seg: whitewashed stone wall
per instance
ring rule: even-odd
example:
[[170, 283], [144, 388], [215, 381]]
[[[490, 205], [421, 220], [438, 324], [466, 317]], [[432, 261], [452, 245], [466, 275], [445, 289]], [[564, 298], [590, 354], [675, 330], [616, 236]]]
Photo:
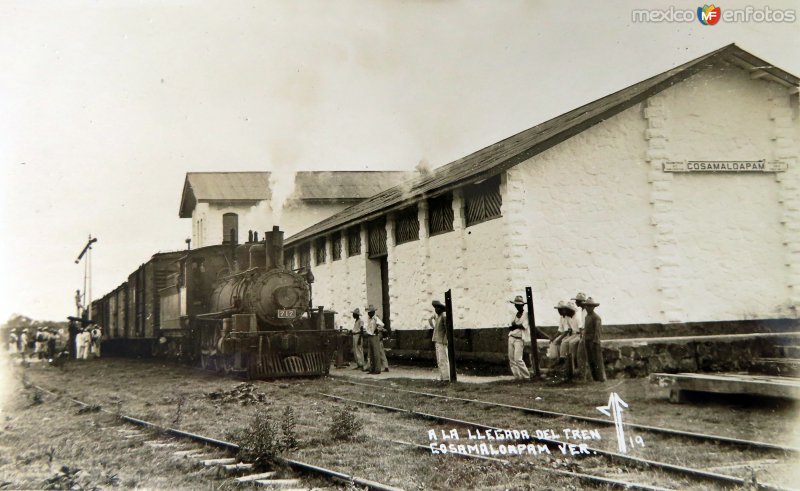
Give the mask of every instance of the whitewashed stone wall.
[[[698, 321], [793, 317], [790, 283], [787, 279], [792, 268], [787, 262], [784, 243], [784, 232], [798, 226], [797, 215], [783, 215], [781, 183], [797, 182], [796, 161], [790, 164], [787, 174], [675, 174], [671, 184], [673, 199], [671, 212], [674, 222], [675, 253], [672, 282], [678, 284], [676, 301], [683, 307], [666, 321]], [[669, 160], [766, 160], [784, 159], [792, 153], [792, 144], [787, 139], [779, 143], [775, 138], [776, 123], [797, 130], [797, 120], [791, 121], [788, 91], [776, 83], [751, 78], [745, 70], [733, 65], [701, 72], [685, 82], [662, 92], [663, 103], [667, 110], [666, 119], [667, 138], [664, 150]], [[782, 217], [791, 220], [788, 224], [781, 224]]]
[[[363, 314], [367, 304], [366, 277], [365, 230], [362, 230], [362, 253], [354, 256], [348, 255], [346, 237], [342, 236], [343, 245], [341, 259], [336, 261], [332, 261], [332, 243], [330, 239], [326, 241], [326, 263], [316, 265], [313, 244], [311, 250], [311, 268], [315, 278], [315, 282], [312, 286], [313, 302], [315, 306], [322, 305], [328, 310], [336, 310], [335, 322], [337, 327], [352, 328], [352, 319], [350, 314], [354, 308], [360, 308]], [[299, 263], [299, 258], [295, 256], [295, 264]]]
[[[637, 105], [581, 133], [517, 166], [509, 175], [509, 185], [522, 204], [516, 212], [520, 218], [508, 217], [510, 223], [523, 231], [514, 230], [514, 244], [525, 243], [524, 255], [515, 259], [527, 264], [527, 276], [514, 279], [513, 290], [522, 292], [527, 283], [533, 288], [537, 325], [557, 325], [557, 313], [552, 307], [561, 299], [568, 299], [581, 290], [600, 299], [602, 306], [599, 311], [605, 323], [614, 324], [652, 322], [659, 308], [659, 297], [653, 280], [654, 262], [653, 232], [650, 220], [650, 191], [648, 183], [648, 168], [645, 164], [646, 143], [644, 138], [646, 127], [641, 105]], [[513, 254], [520, 254], [518, 246], [512, 249]]]
[[[527, 266], [536, 299], [542, 298], [545, 309], [537, 309], [537, 320], [546, 326], [556, 322], [552, 304], [581, 290], [601, 299], [600, 312], [606, 324], [719, 321], [764, 318], [796, 317], [798, 282], [798, 210], [797, 128], [786, 89], [776, 84], [752, 79], [746, 71], [730, 67], [705, 71], [519, 165], [508, 173], [508, 190], [522, 196], [530, 230], [527, 236]], [[756, 160], [760, 159], [789, 161], [790, 171], [783, 174], [671, 174], [661, 171], [664, 160]], [[507, 231], [512, 261], [516, 261], [516, 234]]]

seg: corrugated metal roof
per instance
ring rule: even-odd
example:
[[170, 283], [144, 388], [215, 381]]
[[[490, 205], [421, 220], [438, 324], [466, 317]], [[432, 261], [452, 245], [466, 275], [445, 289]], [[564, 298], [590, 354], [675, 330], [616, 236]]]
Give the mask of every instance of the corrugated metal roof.
[[189, 218], [198, 200], [224, 200], [228, 201], [245, 200], [262, 200], [270, 198], [269, 185], [268, 181], [269, 177], [269, 172], [190, 172], [186, 175], [179, 213], [180, 218]]
[[287, 239], [287, 245], [304, 241], [312, 237], [371, 219], [388, 211], [406, 206], [416, 200], [442, 193], [467, 183], [478, 181], [502, 172], [618, 113], [687, 78], [719, 61], [724, 61], [747, 67], [751, 70], [760, 69], [767, 73], [770, 80], [796, 87], [800, 81], [797, 77], [767, 63], [735, 45], [731, 44], [691, 61], [568, 112], [434, 170], [430, 173], [384, 191], [346, 209], [302, 231]]
[[[291, 199], [326, 201], [340, 201], [361, 200], [373, 195], [410, 177], [413, 173], [397, 171], [300, 171], [295, 174], [295, 189]], [[198, 201], [257, 201], [271, 199], [269, 183], [271, 172], [191, 172], [186, 175], [179, 213], [180, 218], [189, 218]]]

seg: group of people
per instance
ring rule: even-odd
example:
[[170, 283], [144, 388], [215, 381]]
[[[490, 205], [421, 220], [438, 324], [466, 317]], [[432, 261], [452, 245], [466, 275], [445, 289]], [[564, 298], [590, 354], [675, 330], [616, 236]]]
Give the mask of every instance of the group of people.
[[77, 359], [87, 359], [100, 356], [100, 349], [102, 337], [102, 331], [99, 325], [93, 324], [85, 327], [71, 326], [68, 340], [64, 332], [54, 327], [25, 328], [15, 329], [9, 333], [8, 350], [10, 354], [19, 354], [23, 360], [34, 359], [51, 360], [55, 358], [60, 350], [70, 350], [69, 355]]
[[[549, 339], [548, 357], [557, 359], [553, 367], [553, 373], [557, 373], [565, 369], [568, 379], [576, 373], [584, 373], [591, 376], [595, 381], [605, 381], [605, 375], [600, 338], [602, 322], [594, 310], [600, 304], [583, 293], [578, 293], [570, 302], [560, 301], [556, 306], [560, 316], [557, 336], [551, 337], [537, 328], [537, 339], [541, 337]], [[530, 371], [524, 359], [525, 347], [537, 348], [531, 341], [531, 328], [525, 309], [527, 304], [520, 294], [510, 301], [516, 309], [508, 328], [508, 351], [509, 367], [516, 380], [530, 379]], [[445, 304], [435, 299], [432, 303], [436, 314], [429, 319], [429, 325], [433, 330], [432, 340], [435, 347], [437, 364], [441, 380], [450, 380]]]
[[[579, 293], [568, 301], [559, 301], [555, 307], [560, 315], [557, 335], [552, 337], [537, 328], [537, 338], [550, 339], [547, 356], [555, 361], [550, 369], [553, 374], [566, 373], [566, 378], [572, 378], [577, 372], [598, 381], [606, 380], [600, 338], [602, 322], [595, 309], [600, 304], [583, 293]], [[383, 340], [389, 333], [381, 319], [377, 316], [375, 307], [371, 305], [367, 308], [367, 319], [362, 319], [359, 307], [352, 311], [354, 322], [351, 332], [353, 354], [358, 368], [373, 374], [389, 370]], [[531, 343], [531, 327], [525, 309], [527, 302], [518, 294], [511, 302], [516, 309], [508, 328], [508, 351], [509, 367], [516, 380], [531, 379], [530, 370], [524, 358], [526, 346], [536, 350], [536, 345]], [[437, 299], [432, 302], [435, 314], [428, 319], [429, 326], [433, 331], [432, 337], [440, 380], [450, 381], [446, 309], [445, 305]]]
[[357, 367], [353, 369], [359, 369], [372, 374], [378, 374], [389, 371], [388, 362], [382, 338], [389, 335], [389, 331], [381, 320], [376, 314], [376, 309], [373, 305], [369, 305], [366, 310], [367, 314], [367, 320], [362, 319], [360, 309], [356, 308], [352, 312], [354, 323], [351, 332], [353, 343], [353, 352]]
[[88, 326], [78, 328], [75, 334], [74, 347], [75, 358], [84, 360], [89, 359], [90, 356], [95, 358], [100, 357], [100, 351], [102, 336], [102, 330], [100, 326], [96, 324], [92, 324]]
[[551, 341], [548, 347], [548, 358], [557, 360], [553, 368], [565, 370], [568, 379], [577, 373], [586, 377], [590, 376], [594, 381], [604, 381], [606, 377], [602, 354], [601, 335], [602, 320], [595, 310], [600, 304], [591, 297], [587, 297], [585, 293], [580, 292], [568, 301], [559, 301], [555, 307], [560, 315], [558, 333]]
[[25, 328], [10, 330], [8, 342], [8, 351], [12, 354], [19, 354], [24, 360], [30, 357], [34, 359], [52, 359], [56, 353], [57, 344], [61, 341], [62, 335], [57, 328], [46, 326], [35, 328]]

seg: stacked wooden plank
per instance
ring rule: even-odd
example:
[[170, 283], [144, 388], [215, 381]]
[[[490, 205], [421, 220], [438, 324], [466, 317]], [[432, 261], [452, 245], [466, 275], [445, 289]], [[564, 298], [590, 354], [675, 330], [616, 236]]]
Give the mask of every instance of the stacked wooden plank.
[[670, 389], [670, 401], [675, 402], [683, 402], [687, 391], [711, 393], [732, 394], [740, 394], [767, 397], [776, 397], [800, 400], [800, 378], [790, 377], [780, 377], [765, 375], [754, 375], [739, 373], [716, 373], [712, 374], [694, 373], [681, 373], [675, 374], [655, 373], [650, 375], [650, 382]]

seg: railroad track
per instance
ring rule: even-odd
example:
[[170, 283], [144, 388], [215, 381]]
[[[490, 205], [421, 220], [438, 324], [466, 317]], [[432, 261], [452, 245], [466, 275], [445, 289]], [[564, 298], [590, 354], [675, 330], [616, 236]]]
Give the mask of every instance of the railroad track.
[[[710, 470], [706, 470], [636, 457], [626, 454], [596, 448], [588, 447], [592, 458], [583, 459], [582, 462], [591, 461], [596, 454], [609, 462], [631, 466], [651, 472], [655, 470], [684, 480], [673, 484], [675, 489], [682, 489], [686, 487], [686, 479], [696, 483], [700, 482], [711, 483], [724, 487], [754, 485], [750, 479], [724, 474]], [[376, 396], [375, 390], [405, 392], [428, 398], [437, 398], [503, 408], [552, 417], [562, 417], [596, 423], [602, 422], [605, 426], [609, 422], [598, 418], [584, 417], [551, 411], [542, 411], [534, 409], [463, 398], [453, 397], [423, 392], [348, 381], [347, 383], [369, 387], [371, 396]], [[469, 427], [487, 430], [502, 430], [499, 426], [467, 421], [443, 415], [427, 413], [415, 410], [399, 408], [373, 402], [351, 399], [331, 394], [320, 394], [325, 397], [342, 402], [361, 405], [396, 413], [403, 413], [414, 417], [462, 427]], [[672, 437], [695, 438], [701, 441], [710, 441], [739, 446], [746, 446], [763, 451], [796, 452], [795, 448], [705, 434], [695, 434], [664, 428], [635, 425], [638, 429], [650, 431]], [[619, 471], [617, 469], [604, 469], [600, 468], [595, 469], [595, 474], [585, 474], [584, 480], [595, 478], [597, 483], [602, 479], [610, 479], [607, 475], [609, 470]], [[653, 489], [657, 486], [613, 479], [620, 486], [632, 487], [640, 489]], [[757, 489], [770, 490], [784, 490], [788, 488], [766, 483], [755, 483]], [[562, 441], [545, 438], [533, 438], [533, 440], [552, 445], [563, 444]], [[641, 480], [647, 480], [647, 475], [630, 474]], [[423, 446], [429, 452], [430, 448]]]
[[[613, 427], [614, 422], [610, 420], [599, 418], [526, 407], [481, 400], [403, 389], [351, 381], [336, 377], [337, 380], [353, 385], [369, 387], [433, 398], [472, 403], [485, 406], [516, 410], [523, 413], [555, 418], [561, 418]], [[800, 448], [759, 441], [755, 441], [719, 435], [707, 434], [627, 422], [622, 422], [624, 427], [656, 434], [682, 437], [701, 442], [715, 442], [752, 449], [772, 450], [789, 453], [800, 453]]]
[[[70, 401], [84, 408], [98, 408], [97, 410], [117, 417], [122, 421], [136, 427], [136, 429], [119, 429], [121, 436], [127, 439], [141, 439], [145, 445], [169, 451], [174, 458], [191, 459], [206, 467], [216, 468], [219, 475], [228, 476], [238, 484], [252, 484], [285, 491], [310, 489], [304, 487], [300, 474], [310, 474], [346, 485], [355, 485], [377, 491], [404, 491], [396, 487], [336, 471], [293, 459], [278, 457], [276, 462], [298, 473], [293, 476], [283, 475], [277, 470], [254, 473], [255, 467], [253, 463], [238, 461], [239, 446], [234, 443], [159, 425], [145, 420], [126, 415], [121, 415], [74, 398], [68, 397]], [[44, 393], [58, 397], [55, 392], [34, 384], [27, 384], [27, 386]], [[178, 441], [189, 443], [178, 450]]]

